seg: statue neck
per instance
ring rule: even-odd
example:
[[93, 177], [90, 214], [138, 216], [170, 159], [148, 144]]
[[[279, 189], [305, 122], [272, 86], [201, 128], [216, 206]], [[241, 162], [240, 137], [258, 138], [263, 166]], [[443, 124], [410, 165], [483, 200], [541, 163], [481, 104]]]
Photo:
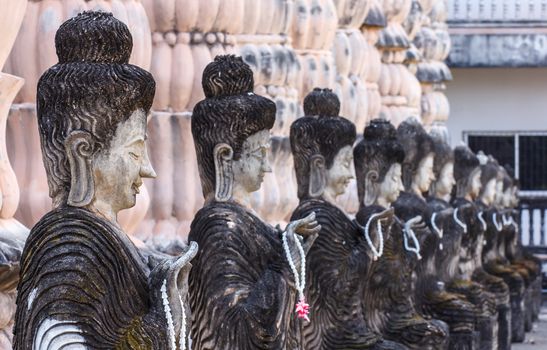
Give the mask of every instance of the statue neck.
[[336, 205], [336, 200], [337, 196], [332, 188], [325, 188], [325, 189], [322, 196], [324, 200], [330, 203], [331, 204]]
[[384, 208], [389, 208], [391, 206], [391, 202], [389, 201], [385, 198], [381, 196], [379, 197], [378, 197], [375, 204]]
[[117, 219], [117, 214], [118, 212], [113, 209], [111, 205], [102, 201], [99, 201], [95, 200], [88, 206], [88, 210], [100, 216], [109, 221], [116, 226], [118, 226]]
[[448, 203], [450, 202], [451, 197], [450, 193], [445, 193], [445, 194], [436, 192], [435, 197], [444, 201]]
[[423, 199], [423, 195], [419, 188], [418, 187], [415, 183], [412, 183], [410, 191], [412, 193]]
[[233, 187], [232, 198], [232, 200], [241, 206], [247, 209], [252, 211], [251, 198], [251, 193], [250, 193], [241, 187], [242, 186], [237, 186], [237, 185]]

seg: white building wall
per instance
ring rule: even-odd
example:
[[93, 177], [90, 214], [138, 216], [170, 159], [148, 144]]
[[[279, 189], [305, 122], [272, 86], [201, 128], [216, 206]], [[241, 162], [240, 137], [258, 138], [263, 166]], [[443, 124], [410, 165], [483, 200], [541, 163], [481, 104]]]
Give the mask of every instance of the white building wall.
[[453, 81], [448, 83], [447, 95], [450, 102], [451, 112], [447, 124], [451, 143], [455, 146], [461, 143], [464, 131], [547, 131], [547, 68], [452, 68]]

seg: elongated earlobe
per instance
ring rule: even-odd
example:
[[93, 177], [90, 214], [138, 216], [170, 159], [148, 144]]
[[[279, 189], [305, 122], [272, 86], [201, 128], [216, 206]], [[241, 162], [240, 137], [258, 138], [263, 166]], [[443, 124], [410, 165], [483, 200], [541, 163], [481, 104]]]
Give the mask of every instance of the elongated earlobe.
[[322, 195], [326, 186], [326, 166], [324, 157], [321, 155], [313, 155], [310, 160], [310, 168], [309, 191], [309, 195], [312, 199], [318, 197]]
[[232, 147], [224, 143], [215, 146], [214, 151], [215, 173], [215, 200], [221, 202], [226, 202], [232, 197], [233, 181], [232, 161], [233, 157], [233, 151]]
[[65, 150], [69, 161], [71, 176], [71, 184], [67, 204], [76, 207], [83, 207], [90, 204], [94, 197], [94, 184], [93, 175], [92, 158], [95, 148], [95, 143], [90, 133], [83, 131], [73, 131], [67, 138], [65, 142]]
[[373, 205], [376, 201], [380, 194], [379, 191], [380, 184], [378, 181], [379, 176], [377, 171], [371, 170], [365, 176], [365, 192], [363, 202], [364, 205], [367, 206]]

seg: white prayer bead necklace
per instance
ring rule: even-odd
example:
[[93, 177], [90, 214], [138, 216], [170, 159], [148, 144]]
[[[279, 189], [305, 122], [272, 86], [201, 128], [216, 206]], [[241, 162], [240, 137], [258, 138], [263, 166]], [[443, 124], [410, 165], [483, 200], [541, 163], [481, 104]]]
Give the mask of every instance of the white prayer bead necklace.
[[295, 286], [298, 292], [299, 300], [296, 306], [296, 312], [298, 313], [298, 317], [309, 321], [308, 315], [308, 309], [309, 305], [305, 303], [305, 298], [304, 293], [306, 277], [306, 258], [302, 243], [303, 238], [299, 235], [295, 235], [295, 243], [297, 247], [300, 257], [301, 262], [300, 267], [300, 273], [298, 272], [294, 262], [292, 258], [288, 242], [287, 231], [284, 231], [282, 237], [283, 246], [286, 258], [288, 262], [295, 279]]
[[377, 250], [370, 237], [369, 230], [370, 225], [372, 221], [376, 218], [382, 214], [380, 213], [371, 215], [365, 226], [363, 230], [365, 235], [365, 238], [373, 254], [373, 260], [376, 261], [383, 255], [384, 245], [384, 241], [382, 228], [381, 223], [381, 219], [377, 220], [377, 228], [379, 240], [379, 246]]
[[[405, 223], [405, 226], [403, 230], [404, 244], [406, 250], [415, 253], [419, 261], [420, 259], [421, 261], [420, 249], [420, 245], [418, 240], [416, 237], [414, 232], [411, 227], [409, 223]], [[414, 247], [410, 247], [409, 244], [408, 240], [409, 236], [413, 241], [414, 243]]]
[[466, 224], [459, 219], [457, 213], [458, 215], [459, 208], [456, 208], [453, 213], [453, 218], [456, 223], [463, 229], [464, 233], [468, 233], [468, 228]]
[[[434, 230], [442, 241], [443, 235], [443, 229], [438, 229], [440, 228], [436, 225], [436, 221], [435, 220], [437, 216], [437, 214], [436, 212], [432, 214], [431, 221], [432, 226]], [[444, 249], [442, 242], [440, 242], [439, 245], [439, 249], [442, 250]]]
[[502, 230], [503, 226], [503, 225], [498, 222], [497, 219], [497, 214], [495, 211], [492, 216], [492, 220], [494, 225], [495, 225], [496, 230], [499, 232]]
[[[164, 281], [160, 290], [161, 292], [162, 302], [164, 307], [164, 311], [166, 316], [171, 347], [172, 350], [177, 350], [173, 318], [169, 304], [169, 301], [167, 293], [167, 280]], [[180, 293], [178, 297], [182, 312], [182, 322], [180, 331], [179, 344], [179, 350], [186, 350], [186, 314], [183, 302]]]
[[165, 313], [167, 322], [168, 329], [168, 333], [171, 347], [172, 350], [176, 350], [176, 343], [174, 325], [173, 318], [172, 316], [168, 298], [166, 284], [167, 286], [167, 280], [164, 280], [162, 286], [160, 290]]
[[483, 211], [480, 211], [477, 216], [482, 225], [484, 231], [488, 230], [487, 229], [487, 224], [483, 217]]

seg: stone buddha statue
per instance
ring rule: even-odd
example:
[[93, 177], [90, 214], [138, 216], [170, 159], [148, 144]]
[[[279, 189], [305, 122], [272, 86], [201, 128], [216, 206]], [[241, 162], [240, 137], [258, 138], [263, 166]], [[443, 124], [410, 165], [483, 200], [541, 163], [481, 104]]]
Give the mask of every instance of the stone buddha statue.
[[331, 90], [315, 88], [304, 100], [304, 108], [305, 116], [296, 120], [291, 126], [290, 137], [298, 186], [299, 204], [292, 216], [293, 220], [307, 217], [312, 213], [316, 213], [316, 219], [321, 226], [321, 231], [307, 257], [307, 294], [311, 311], [310, 322], [305, 324], [302, 332], [305, 349], [407, 349], [404, 346], [387, 341], [368, 327], [362, 307], [363, 290], [366, 285], [367, 270], [372, 261], [380, 258], [383, 243], [376, 230], [377, 220], [390, 220], [394, 212], [387, 210], [380, 213], [370, 229], [365, 230], [348, 216], [343, 209], [336, 205], [336, 198], [344, 193], [350, 179], [354, 178], [352, 169], [353, 157], [352, 147], [356, 137], [355, 125], [339, 115], [340, 105], [339, 99]]
[[496, 202], [497, 194], [501, 189], [502, 174], [499, 170], [499, 165], [493, 160], [482, 154], [481, 159], [481, 177], [482, 189], [476, 202], [479, 209], [483, 214], [482, 217], [485, 226], [484, 245], [482, 253], [483, 265], [486, 272], [498, 277], [502, 278], [509, 288], [510, 293], [511, 315], [511, 333], [512, 341], [522, 342], [525, 336], [524, 321], [524, 314], [525, 310], [523, 301], [526, 287], [524, 278], [519, 272], [517, 266], [511, 266], [499, 253], [498, 242], [503, 241], [503, 233], [504, 235], [502, 216]]
[[384, 335], [386, 339], [396, 341], [412, 349], [437, 349], [446, 347], [448, 338], [448, 326], [441, 321], [424, 318], [417, 310], [413, 293], [415, 289], [415, 269], [423, 252], [414, 231], [421, 218], [411, 218], [407, 220], [389, 216], [382, 220], [378, 220], [397, 199], [404, 188], [402, 182], [402, 164], [405, 159], [405, 152], [402, 144], [398, 141], [396, 129], [387, 120], [375, 119], [364, 129], [363, 139], [354, 148], [354, 161], [356, 170], [360, 208], [356, 218], [359, 224], [366, 229], [376, 226], [379, 237], [383, 237], [383, 256], [370, 265], [367, 283], [362, 299], [365, 318], [373, 330]]
[[456, 194], [451, 203], [457, 212], [454, 216], [456, 222], [463, 230], [462, 240], [460, 252], [460, 261], [457, 276], [448, 286], [449, 290], [466, 295], [475, 305], [483, 305], [483, 312], [488, 312], [495, 307], [498, 313], [498, 340], [497, 344], [499, 349], [509, 349], [511, 345], [510, 339], [511, 335], [510, 328], [511, 314], [509, 300], [509, 289], [502, 279], [489, 274], [482, 268], [482, 251], [484, 244], [484, 215], [474, 203], [481, 191], [481, 170], [479, 161], [476, 155], [466, 146], [459, 146], [454, 149], [454, 177], [456, 181]]
[[53, 208], [32, 229], [23, 252], [21, 262], [21, 277], [18, 288], [14, 349], [177, 349], [186, 347], [186, 298], [189, 261], [196, 253], [198, 247], [192, 243], [181, 257], [149, 256], [147, 260], [117, 224], [117, 215], [120, 210], [133, 207], [143, 179], [156, 176], [146, 153], [146, 116], [151, 106], [155, 91], [155, 83], [150, 73], [128, 63], [132, 48], [132, 38], [127, 26], [106, 12], [84, 12], [62, 24], [54, 39], [60, 62], [44, 72], [38, 84], [37, 101], [38, 120], [43, 157]]
[[253, 74], [249, 66], [239, 57], [230, 56], [217, 56], [204, 70], [202, 81], [205, 98], [195, 106], [191, 123], [205, 204], [192, 221], [189, 239], [200, 244], [200, 250], [193, 261], [189, 280], [190, 288], [190, 302], [193, 313], [191, 336], [194, 350], [211, 349], [243, 350], [248, 349], [300, 349], [299, 332], [300, 324], [308, 318], [308, 306], [304, 298], [306, 254], [320, 229], [313, 214], [300, 220], [291, 222], [283, 232], [267, 224], [251, 208], [251, 195], [260, 188], [263, 178], [271, 170], [268, 160], [270, 133], [275, 121], [276, 109], [274, 102], [253, 93]]
[[516, 223], [514, 216], [516, 214], [512, 205], [513, 187], [513, 180], [508, 173], [505, 167], [499, 166], [499, 171], [501, 178], [498, 182], [498, 187], [499, 191], [496, 198], [496, 206], [501, 216], [502, 228], [501, 234], [498, 235], [497, 250], [498, 260], [503, 263], [510, 266], [521, 275], [525, 283], [524, 306], [524, 324], [525, 332], [531, 331], [533, 326], [533, 315], [534, 309], [533, 296], [535, 291], [535, 287], [534, 283], [540, 271], [535, 262], [527, 259], [515, 259], [515, 255], [519, 242], [519, 227]]
[[[463, 348], [497, 349], [497, 313], [493, 295], [487, 292], [479, 285], [474, 285], [469, 279], [462, 281], [458, 271], [463, 236], [468, 234], [458, 222], [460, 217], [464, 216], [472, 209], [470, 204], [460, 206], [453, 209], [450, 203], [453, 187], [456, 183], [454, 177], [454, 153], [450, 147], [440, 136], [432, 135], [435, 155], [433, 169], [436, 180], [432, 182], [429, 193], [428, 202], [429, 207], [436, 217], [431, 221], [435, 225], [434, 229], [442, 232], [441, 246], [437, 251], [436, 257], [437, 275], [440, 281], [438, 292], [434, 299], [441, 301], [430, 306], [435, 316], [447, 321], [451, 328], [451, 347]], [[472, 314], [473, 316], [475, 328], [478, 333], [480, 345], [472, 345], [473, 339], [469, 322]], [[472, 308], [458, 308], [458, 300], [472, 303]], [[451, 288], [454, 283], [462, 286], [458, 291]], [[450, 210], [450, 215], [442, 215], [442, 211]], [[459, 315], [461, 311], [464, 315]]]
[[528, 271], [530, 283], [528, 301], [526, 310], [528, 314], [525, 327], [527, 331], [533, 321], [536, 319], [541, 307], [541, 294], [542, 286], [541, 261], [535, 256], [524, 251], [520, 238], [520, 232], [518, 222], [520, 221], [519, 212], [517, 209], [519, 200], [518, 195], [518, 181], [512, 177], [512, 169], [506, 167], [504, 174], [503, 185], [503, 195], [502, 206], [506, 212], [503, 215], [504, 229], [509, 230], [505, 244], [505, 257], [513, 264], [524, 268]]
[[[434, 211], [437, 207], [433, 205], [429, 206], [423, 195], [429, 191], [431, 185], [436, 179], [434, 170], [435, 150], [433, 139], [428, 135], [420, 124], [412, 119], [402, 123], [397, 130], [398, 138], [405, 150], [405, 158], [402, 165], [402, 176], [405, 189], [394, 204], [395, 212], [397, 216], [406, 222], [418, 216], [424, 223], [413, 230], [419, 243], [421, 258], [416, 264], [416, 280], [414, 292], [415, 301], [418, 312], [428, 317], [441, 320], [449, 325], [450, 331], [449, 348], [473, 347], [478, 340], [475, 328], [476, 313], [472, 304], [456, 295], [447, 291], [438, 276], [436, 261], [437, 252], [442, 248], [443, 228], [444, 222], [452, 218], [452, 209]], [[439, 187], [440, 183], [434, 184]]]

